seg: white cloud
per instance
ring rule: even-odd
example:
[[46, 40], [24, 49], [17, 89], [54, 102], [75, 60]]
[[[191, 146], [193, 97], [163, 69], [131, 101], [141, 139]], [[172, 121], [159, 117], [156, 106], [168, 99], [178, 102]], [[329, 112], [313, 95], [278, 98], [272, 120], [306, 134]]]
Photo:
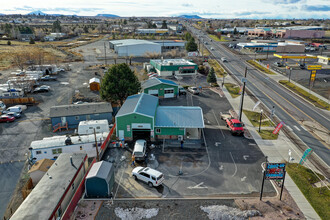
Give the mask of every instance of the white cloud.
[[330, 16], [324, 7], [315, 8], [307, 14], [305, 10], [307, 6], [324, 6], [326, 1], [322, 0], [275, 0], [271, 1], [259, 0], [237, 0], [234, 2], [231, 0], [189, 0], [191, 1], [183, 0], [94, 0], [42, 0], [17, 0], [13, 1], [8, 1], [4, 4], [0, 4], [0, 13], [18, 13], [25, 14], [35, 10], [39, 10], [46, 13], [88, 15], [95, 15], [101, 13], [114, 14], [127, 17], [134, 16], [174, 16], [184, 14], [195, 14], [207, 18], [288, 18], [329, 18]]

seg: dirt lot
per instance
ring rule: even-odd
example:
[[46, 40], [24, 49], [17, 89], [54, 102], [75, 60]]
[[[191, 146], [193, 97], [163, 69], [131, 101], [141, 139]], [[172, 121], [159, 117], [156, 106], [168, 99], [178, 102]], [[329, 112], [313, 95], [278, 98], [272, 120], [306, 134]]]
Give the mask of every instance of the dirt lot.
[[199, 199], [193, 200], [121, 200], [112, 202], [108, 201], [103, 202], [95, 219], [97, 220], [110, 219], [185, 219], [268, 219], [273, 219], [277, 220], [286, 219], [304, 219], [303, 215], [289, 194], [284, 189], [282, 201], [279, 200], [279, 197], [265, 198], [261, 201], [257, 198], [231, 199], [209, 199], [201, 200]]

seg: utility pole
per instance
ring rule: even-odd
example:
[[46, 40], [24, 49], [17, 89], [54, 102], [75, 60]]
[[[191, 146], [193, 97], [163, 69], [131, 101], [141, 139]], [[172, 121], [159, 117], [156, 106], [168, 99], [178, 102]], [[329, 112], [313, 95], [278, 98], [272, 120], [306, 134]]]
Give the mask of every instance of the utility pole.
[[104, 42], [104, 48], [105, 62], [105, 67], [107, 65], [107, 61], [106, 52], [106, 42]]
[[99, 155], [97, 141], [95, 127], [94, 129], [94, 136], [95, 140], [96, 152], [96, 160], [98, 163], [99, 159]]
[[246, 80], [247, 74], [247, 65], [245, 69], [245, 74], [243, 80], [242, 78], [243, 86], [241, 98], [240, 110], [239, 115], [239, 119], [241, 122], [242, 114], [243, 106], [244, 98], [246, 81], [248, 80]]
[[261, 131], [261, 125], [262, 119], [263, 111], [261, 108], [260, 115], [259, 128], [259, 134]]
[[291, 74], [292, 68], [290, 68], [289, 77], [289, 82], [290, 84]]

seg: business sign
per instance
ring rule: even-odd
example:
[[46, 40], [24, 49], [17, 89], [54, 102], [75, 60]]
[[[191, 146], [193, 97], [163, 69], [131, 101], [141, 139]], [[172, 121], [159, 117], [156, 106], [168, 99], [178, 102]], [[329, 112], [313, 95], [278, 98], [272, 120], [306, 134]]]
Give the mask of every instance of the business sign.
[[195, 67], [193, 66], [185, 66], [183, 67], [178, 68], [180, 69], [195, 69]]
[[303, 164], [306, 160], [309, 155], [312, 155], [310, 154], [314, 151], [310, 148], [309, 148], [306, 150], [305, 151], [299, 163], [300, 165], [304, 165]]
[[313, 81], [315, 80], [316, 74], [316, 70], [312, 70], [311, 73], [311, 74], [310, 78], [311, 76], [310, 80]]
[[265, 179], [282, 179], [284, 178], [285, 168], [285, 163], [267, 163], [266, 166], [265, 175]]
[[279, 123], [276, 127], [273, 132], [273, 134], [277, 134], [283, 126], [284, 124], [283, 120], [282, 122]]
[[240, 94], [242, 94], [243, 86], [240, 86], [240, 88], [238, 94], [242, 95]]
[[308, 65], [307, 69], [310, 70], [318, 70], [322, 69], [322, 65]]
[[270, 65], [268, 63], [267, 65], [267, 69], [269, 69]]
[[195, 57], [199, 55], [199, 53], [197, 52], [188, 52], [188, 57]]

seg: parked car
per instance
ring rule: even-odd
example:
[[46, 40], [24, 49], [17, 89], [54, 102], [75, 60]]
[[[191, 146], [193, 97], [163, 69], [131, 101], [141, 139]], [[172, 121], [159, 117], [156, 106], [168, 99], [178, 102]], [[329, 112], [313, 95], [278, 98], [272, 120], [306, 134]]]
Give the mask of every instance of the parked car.
[[234, 135], [243, 135], [244, 133], [244, 124], [240, 121], [238, 119], [228, 118], [226, 120], [226, 125], [230, 130], [233, 136]]
[[5, 114], [8, 115], [12, 117], [16, 118], [16, 119], [21, 117], [21, 114], [17, 112], [9, 112]]
[[14, 117], [7, 115], [1, 115], [0, 118], [0, 122], [7, 122], [7, 123], [15, 121], [15, 117]]
[[186, 90], [181, 86], [177, 87], [179, 88], [179, 95], [186, 95]]
[[212, 51], [214, 51], [214, 48], [212, 47], [209, 49]]
[[147, 144], [146, 140], [140, 139], [138, 140], [136, 140], [133, 151], [133, 155], [135, 156], [135, 160], [138, 161], [144, 161], [146, 156], [146, 152]]
[[33, 93], [38, 93], [49, 92], [50, 88], [51, 87], [43, 86], [39, 86], [41, 87], [36, 87], [33, 91]]
[[22, 108], [18, 106], [13, 106], [6, 109], [6, 110], [2, 112], [2, 113], [6, 114], [10, 112], [16, 112], [21, 114], [22, 112]]
[[222, 62], [227, 62], [227, 61], [226, 57], [223, 57], [221, 58]]
[[274, 65], [278, 67], [283, 67], [283, 64], [280, 62], [275, 62]]
[[136, 179], [134, 180], [141, 180], [146, 183], [151, 187], [156, 186], [158, 186], [162, 184], [164, 180], [164, 174], [154, 169], [147, 167], [139, 167], [141, 166], [134, 168], [132, 172], [132, 176]]
[[57, 77], [48, 75], [46, 75], [42, 77], [39, 79], [42, 81], [53, 81], [57, 80]]
[[299, 68], [302, 69], [306, 69], [306, 68], [305, 64], [299, 64]]
[[198, 95], [199, 94], [199, 90], [195, 87], [188, 87], [188, 91], [195, 95]]

